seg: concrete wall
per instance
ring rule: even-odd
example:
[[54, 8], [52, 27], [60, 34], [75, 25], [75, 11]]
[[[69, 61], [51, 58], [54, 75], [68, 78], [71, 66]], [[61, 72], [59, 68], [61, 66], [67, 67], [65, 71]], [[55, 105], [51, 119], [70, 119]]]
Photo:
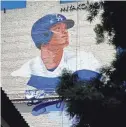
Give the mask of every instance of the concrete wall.
[[[10, 73], [17, 69], [23, 64], [32, 58], [37, 56], [40, 54], [39, 50], [35, 47], [31, 37], [31, 29], [34, 22], [43, 16], [50, 13], [60, 13], [66, 16], [67, 18], [72, 19], [75, 21], [75, 26], [71, 29], [69, 31], [70, 40], [70, 44], [67, 48], [66, 50], [69, 50], [74, 52], [76, 49], [79, 50], [89, 51], [93, 53], [98, 60], [104, 65], [109, 64], [113, 57], [114, 52], [113, 47], [107, 44], [104, 44], [96, 45], [95, 34], [93, 30], [95, 24], [99, 22], [99, 19], [97, 19], [91, 24], [87, 21], [86, 20], [87, 12], [83, 11], [83, 10], [68, 12], [60, 12], [61, 7], [65, 7], [68, 5], [72, 5], [70, 4], [77, 6], [77, 3], [74, 3], [60, 4], [59, 1], [51, 2], [43, 2], [45, 1], [33, 2], [29, 1], [28, 3], [27, 1], [27, 8], [10, 10], [7, 10], [6, 13], [1, 12], [2, 23], [1, 25], [2, 29], [1, 34], [2, 39], [1, 58], [1, 66], [2, 86], [5, 91], [8, 95], [11, 94], [23, 93], [26, 88], [26, 84], [28, 80], [27, 78], [17, 77], [16, 78], [11, 76]], [[39, 124], [43, 116], [35, 117], [33, 118], [29, 112], [25, 113], [21, 113], [29, 123], [29, 125], [36, 127], [39, 127], [40, 125]], [[45, 124], [41, 125], [41, 127], [47, 127], [51, 125], [52, 127], [56, 127], [55, 122], [47, 125], [48, 121], [48, 118]], [[56, 126], [59, 127], [59, 125]]]

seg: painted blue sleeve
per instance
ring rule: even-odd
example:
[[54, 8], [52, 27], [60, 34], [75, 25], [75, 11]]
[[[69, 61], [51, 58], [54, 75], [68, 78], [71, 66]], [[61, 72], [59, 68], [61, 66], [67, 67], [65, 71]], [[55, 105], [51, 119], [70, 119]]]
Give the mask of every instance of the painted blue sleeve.
[[[39, 76], [31, 75], [30, 79], [27, 84], [28, 85], [29, 85], [36, 88], [37, 89], [41, 90], [45, 90], [45, 91], [49, 89], [55, 90], [56, 87], [60, 80], [59, 81], [59, 77], [51, 77], [53, 78], [49, 77], [43, 77]], [[93, 71], [87, 70], [79, 70], [73, 73], [76, 74], [77, 74], [80, 81], [81, 80], [92, 80], [90, 79], [98, 77], [101, 75], [98, 73]]]
[[39, 76], [31, 75], [30, 79], [27, 84], [28, 85], [29, 85], [41, 90], [45, 90], [45, 91], [49, 89], [54, 89], [55, 90], [57, 83], [58, 85], [59, 79], [60, 78], [56, 77], [52, 78], [54, 77], [50, 78], [51, 77], [45, 77]]
[[100, 74], [97, 72], [89, 70], [83, 69], [84, 70], [79, 70], [73, 73], [75, 74], [79, 75], [78, 76], [79, 81], [83, 81], [84, 80], [89, 81], [93, 78], [98, 78], [100, 81], [101, 74]]

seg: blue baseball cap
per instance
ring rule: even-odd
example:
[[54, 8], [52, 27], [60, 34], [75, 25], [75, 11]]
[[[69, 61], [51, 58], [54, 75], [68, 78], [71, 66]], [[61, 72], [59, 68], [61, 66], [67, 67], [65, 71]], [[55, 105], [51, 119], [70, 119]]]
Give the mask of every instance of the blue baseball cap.
[[66, 28], [68, 29], [73, 27], [74, 25], [74, 21], [70, 19], [66, 19], [66, 17], [60, 14], [49, 14], [47, 15], [46, 15], [35, 22], [32, 28], [31, 33], [32, 38], [37, 48], [40, 48], [41, 45], [48, 44], [49, 40], [50, 41], [53, 34], [52, 30], [51, 32], [50, 29], [51, 27], [59, 23], [64, 23], [66, 24]]

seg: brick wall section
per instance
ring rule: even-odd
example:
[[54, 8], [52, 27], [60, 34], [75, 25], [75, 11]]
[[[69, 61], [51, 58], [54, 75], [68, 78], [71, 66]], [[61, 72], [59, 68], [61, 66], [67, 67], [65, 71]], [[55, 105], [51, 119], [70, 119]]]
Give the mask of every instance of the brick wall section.
[[[67, 4], [60, 5], [59, 1], [51, 2], [45, 2], [40, 1], [38, 2], [27, 2], [27, 8], [10, 10], [7, 10], [6, 13], [1, 12], [1, 21], [2, 19], [1, 26], [2, 29], [1, 34], [2, 39], [1, 50], [1, 70], [2, 86], [6, 93], [10, 94], [14, 94], [23, 93], [26, 88], [26, 84], [28, 79], [26, 78], [17, 77], [15, 78], [10, 75], [13, 71], [17, 69], [23, 64], [32, 58], [37, 56], [41, 52], [35, 47], [31, 37], [31, 28], [34, 22], [43, 16], [50, 13], [60, 13], [60, 8], [65, 6], [70, 5], [71, 3]], [[71, 12], [63, 12], [60, 14], [64, 14], [67, 18], [72, 19], [75, 21], [75, 26], [71, 29], [69, 31], [70, 41], [70, 45], [65, 49], [68, 50], [75, 51], [76, 49], [79, 50], [89, 51], [93, 53], [98, 60], [104, 65], [109, 64], [113, 57], [115, 51], [114, 51], [113, 47], [107, 44], [104, 44], [96, 45], [95, 34], [93, 30], [95, 24], [99, 22], [99, 19], [97, 19], [91, 24], [87, 21], [86, 20], [87, 12], [83, 11], [75, 11]], [[39, 127], [39, 123], [42, 119], [44, 123], [42, 127], [50, 127], [50, 125], [56, 127], [60, 127], [60, 125], [55, 126], [56, 122], [50, 123], [49, 123], [48, 119], [44, 116], [36, 117], [32, 117], [30, 113], [22, 113], [22, 114], [26, 119], [26, 120], [30, 122], [31, 126], [38, 127]], [[73, 5], [77, 6], [77, 3], [73, 3], [72, 4]]]

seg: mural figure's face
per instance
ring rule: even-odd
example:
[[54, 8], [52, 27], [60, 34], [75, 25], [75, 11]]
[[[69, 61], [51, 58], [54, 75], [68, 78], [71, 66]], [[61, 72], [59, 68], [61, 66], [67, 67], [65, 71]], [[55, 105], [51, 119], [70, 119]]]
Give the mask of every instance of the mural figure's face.
[[41, 47], [41, 51], [42, 59], [44, 62], [45, 65], [46, 63], [47, 68], [52, 68], [58, 65], [62, 57], [63, 49], [65, 47], [68, 45], [68, 32], [66, 28], [66, 24], [62, 23], [60, 23], [55, 25], [50, 29], [53, 33], [53, 35], [49, 43], [45, 45], [42, 45]]
[[60, 24], [57, 24], [50, 28], [50, 29], [53, 33], [53, 35], [51, 39], [48, 44], [44, 45], [41, 46], [41, 50], [42, 48], [43, 47], [48, 47], [50, 50], [54, 48], [62, 48], [66, 47], [69, 43], [68, 36], [68, 32], [66, 28], [66, 24], [62, 23], [58, 23]]
[[60, 23], [55, 25], [50, 29], [53, 33], [53, 35], [50, 42], [51, 45], [58, 45], [56, 46], [61, 45], [67, 46], [69, 42], [68, 39], [68, 32], [66, 26], [66, 24], [62, 23]]

